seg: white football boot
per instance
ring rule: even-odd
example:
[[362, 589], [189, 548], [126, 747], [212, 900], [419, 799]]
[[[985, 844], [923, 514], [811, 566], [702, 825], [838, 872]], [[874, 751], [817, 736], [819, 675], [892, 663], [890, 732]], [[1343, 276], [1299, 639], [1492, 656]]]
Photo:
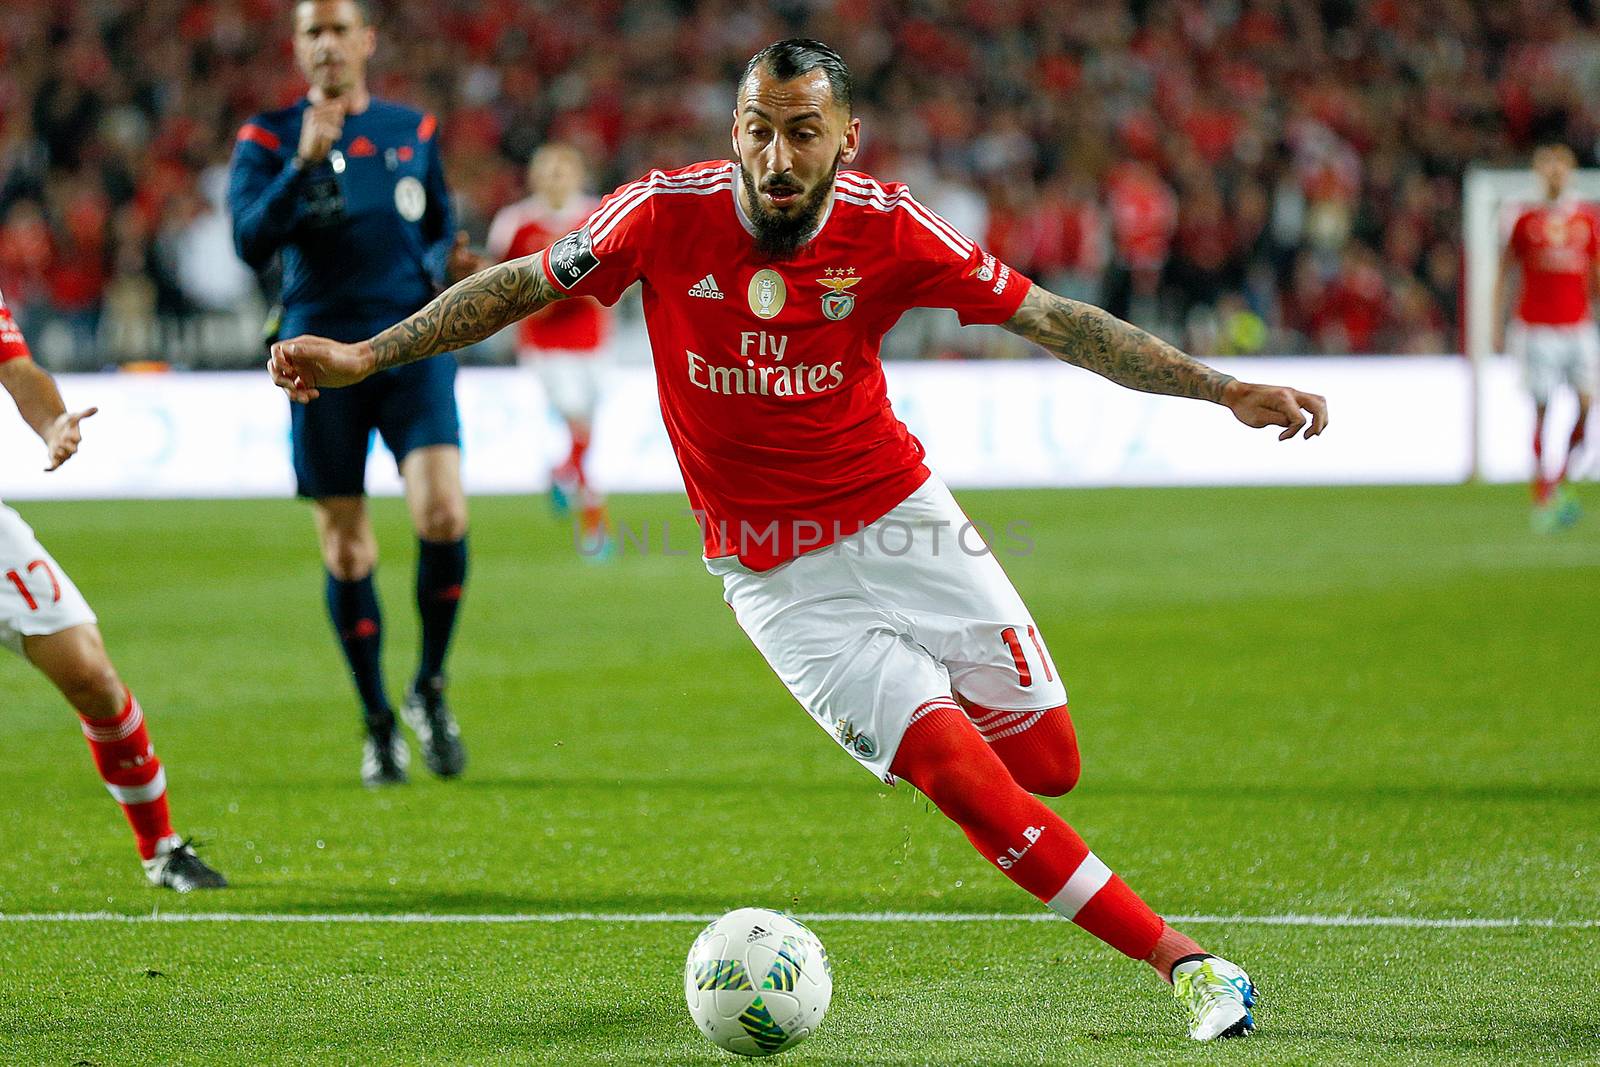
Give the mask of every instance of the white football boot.
[[1190, 1017], [1189, 1037], [1197, 1041], [1244, 1036], [1254, 1032], [1255, 1024], [1251, 1010], [1256, 1000], [1256, 990], [1247, 973], [1236, 965], [1214, 955], [1199, 959], [1188, 959], [1175, 966], [1172, 973], [1174, 995], [1188, 1010]]

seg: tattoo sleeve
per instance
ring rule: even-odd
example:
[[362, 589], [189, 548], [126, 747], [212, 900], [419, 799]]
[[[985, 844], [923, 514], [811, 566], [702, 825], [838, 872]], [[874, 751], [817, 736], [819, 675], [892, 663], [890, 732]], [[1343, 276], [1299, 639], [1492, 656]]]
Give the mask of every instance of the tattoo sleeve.
[[411, 362], [442, 352], [458, 349], [489, 337], [502, 328], [566, 296], [548, 281], [540, 262], [540, 253], [494, 265], [455, 284], [419, 311], [372, 338], [376, 371]]
[[1040, 345], [1064, 361], [1095, 372], [1123, 386], [1140, 391], [1221, 402], [1223, 390], [1233, 378], [1188, 357], [1173, 346], [1099, 308], [1054, 294], [1036, 285], [1032, 287], [1017, 311], [1004, 325], [1006, 329]]

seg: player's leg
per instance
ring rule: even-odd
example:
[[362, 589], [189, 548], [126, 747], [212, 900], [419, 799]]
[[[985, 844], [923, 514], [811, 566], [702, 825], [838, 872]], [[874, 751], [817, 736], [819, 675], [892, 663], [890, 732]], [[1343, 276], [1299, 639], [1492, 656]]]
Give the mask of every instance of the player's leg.
[[1554, 328], [1514, 323], [1508, 334], [1512, 354], [1521, 365], [1524, 385], [1534, 406], [1535, 418], [1532, 441], [1533, 467], [1530, 483], [1530, 491], [1533, 507], [1533, 522], [1536, 529], [1547, 529], [1553, 522], [1554, 512], [1551, 505], [1555, 481], [1546, 477], [1544, 457], [1544, 441], [1548, 406], [1555, 387], [1564, 340]]
[[896, 553], [881, 561], [885, 571], [865, 560], [861, 575], [876, 597], [892, 605], [906, 620], [914, 637], [947, 668], [956, 696], [981, 737], [1022, 787], [1037, 795], [1062, 796], [1076, 786], [1080, 772], [1079, 752], [1064, 685], [1038, 628], [994, 554], [989, 540], [995, 533], [971, 522], [939, 479], [932, 477], [888, 517], [902, 525], [898, 531], [885, 526], [878, 535]]
[[409, 687], [401, 712], [418, 739], [425, 762], [432, 772], [445, 778], [461, 774], [467, 760], [459, 729], [445, 697], [446, 665], [468, 571], [467, 504], [462, 481], [459, 424], [454, 398], [455, 361], [428, 360], [400, 369], [382, 403], [378, 428], [398, 462], [418, 547], [415, 594], [420, 624], [420, 645], [417, 671]]
[[1600, 333], [1593, 323], [1585, 323], [1575, 329], [1576, 336], [1565, 379], [1577, 396], [1578, 412], [1569, 436], [1557, 479], [1557, 522], [1563, 525], [1573, 525], [1581, 516], [1581, 505], [1570, 483], [1574, 458], [1584, 445], [1587, 423], [1593, 395], [1600, 386]]
[[611, 547], [604, 497], [592, 485], [586, 465], [599, 398], [598, 356], [557, 351], [543, 353], [538, 363], [541, 380], [551, 404], [569, 430], [570, 453], [552, 472], [552, 495], [559, 511], [570, 508], [576, 502], [578, 513], [577, 543], [582, 554], [589, 559], [608, 558]]
[[363, 496], [324, 497], [314, 502], [313, 509], [326, 576], [325, 587], [326, 607], [361, 702], [366, 733], [361, 772], [363, 783], [371, 787], [405, 782], [409, 753], [388, 699], [382, 665], [382, 614], [375, 581], [378, 546]]
[[875, 774], [901, 775], [925, 793], [1001, 871], [1055, 909], [1125, 953], [1152, 963], [1168, 979], [1177, 971], [1186, 1004], [1199, 1004], [1192, 1033], [1203, 1038], [1252, 1026], [1242, 988], [1231, 987], [1233, 1004], [1225, 1006], [1221, 983], [1238, 969], [1209, 957], [1193, 941], [1170, 929], [1097, 860], [1067, 824], [1017, 782], [951, 696], [951, 675], [907, 625], [903, 614], [878, 591], [864, 587], [895, 578], [885, 561], [855, 549], [872, 543], [877, 524], [829, 552], [803, 557], [772, 571], [754, 575], [724, 560], [708, 564], [723, 577], [726, 596], [740, 624], [793, 695], [848, 753]]
[[364, 473], [379, 394], [385, 383], [381, 376], [351, 387], [329, 391], [307, 405], [291, 405], [293, 455], [299, 496], [311, 500], [325, 573], [324, 594], [331, 625], [349, 667], [361, 705], [366, 732], [361, 767], [362, 782], [370, 787], [405, 782], [409, 753], [388, 699], [381, 662], [383, 621], [375, 580], [378, 549], [364, 501]]
[[1066, 704], [1038, 712], [1021, 713], [989, 708], [974, 703], [957, 693], [956, 698], [981, 737], [1004, 765], [1015, 781], [1030, 793], [1042, 796], [1057, 797], [1065, 795], [1077, 785], [1081, 771], [1081, 761], [1074, 727]]
[[133, 832], [138, 852], [150, 882], [181, 891], [226, 887], [226, 880], [197, 857], [192, 847], [174, 832], [170, 822], [165, 770], [154, 750], [140, 704], [118, 675], [107, 654], [99, 630], [93, 622], [83, 622], [52, 633], [27, 635], [22, 638], [23, 653], [57, 688], [78, 713], [93, 761], [110, 794], [120, 805]]
[[1170, 927], [1094, 854], [1066, 821], [1016, 781], [959, 707], [948, 702], [910, 723], [900, 741], [890, 769], [924, 794], [963, 831], [975, 848], [1007, 877], [1067, 919], [1129, 957], [1150, 963], [1160, 976], [1171, 982], [1191, 1013], [1191, 1036], [1202, 1040], [1247, 1033], [1255, 1026], [1250, 1012], [1255, 990], [1242, 969], [1207, 952], [1189, 937]]

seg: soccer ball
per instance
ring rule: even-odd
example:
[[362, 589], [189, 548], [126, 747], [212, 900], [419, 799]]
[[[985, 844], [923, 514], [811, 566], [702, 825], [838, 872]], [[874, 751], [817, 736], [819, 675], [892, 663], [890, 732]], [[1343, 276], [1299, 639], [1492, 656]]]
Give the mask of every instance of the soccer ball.
[[831, 965], [822, 943], [807, 927], [787, 916], [764, 908], [741, 908], [714, 920], [698, 935], [690, 949], [685, 970], [685, 993], [689, 1012], [701, 1031], [722, 1049], [752, 1058], [782, 1052], [810, 1036], [821, 1022], [830, 1004], [832, 989]]

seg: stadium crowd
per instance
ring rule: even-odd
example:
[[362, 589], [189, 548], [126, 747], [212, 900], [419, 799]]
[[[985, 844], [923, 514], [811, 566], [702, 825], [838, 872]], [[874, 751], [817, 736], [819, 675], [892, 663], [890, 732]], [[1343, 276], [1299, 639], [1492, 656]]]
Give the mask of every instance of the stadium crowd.
[[[911, 184], [921, 198], [1018, 268], [1065, 294], [1094, 300], [1202, 354], [1268, 352], [1430, 352], [1459, 350], [1461, 174], [1470, 163], [1521, 165], [1537, 140], [1562, 138], [1590, 165], [1600, 141], [1600, 39], [1593, 0], [821, 0], [560, 3], [553, 0], [450, 0], [438, 3], [379, 3], [374, 92], [438, 113], [461, 222], [480, 243], [494, 211], [522, 194], [522, 161], [545, 139], [580, 145], [605, 189], [655, 167], [726, 156], [732, 85], [747, 56], [773, 39], [800, 34], [834, 43], [853, 66], [865, 138], [861, 169]], [[255, 363], [263, 304], [256, 278], [234, 257], [221, 195], [235, 131], [250, 113], [290, 102], [304, 89], [290, 53], [291, 0], [7, 0], [0, 24], [0, 286], [48, 362], [69, 370], [158, 356], [186, 364]], [[1007, 343], [935, 328], [909, 332], [894, 354], [941, 355]]]

